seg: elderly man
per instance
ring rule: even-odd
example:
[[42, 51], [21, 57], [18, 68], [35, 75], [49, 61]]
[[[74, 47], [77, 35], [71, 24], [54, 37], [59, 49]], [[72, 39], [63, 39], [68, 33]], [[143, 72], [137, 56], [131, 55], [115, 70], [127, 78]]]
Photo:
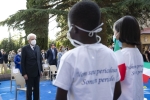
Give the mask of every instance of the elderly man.
[[23, 47], [22, 49], [21, 56], [21, 60], [22, 74], [23, 76], [26, 81], [27, 87], [27, 100], [32, 100], [32, 88], [33, 90], [33, 96], [34, 100], [39, 100], [39, 84], [40, 76], [41, 76], [43, 71], [42, 66], [42, 59], [40, 49], [38, 45], [36, 45], [36, 35], [31, 33], [31, 34], [28, 35], [27, 38], [29, 44]]

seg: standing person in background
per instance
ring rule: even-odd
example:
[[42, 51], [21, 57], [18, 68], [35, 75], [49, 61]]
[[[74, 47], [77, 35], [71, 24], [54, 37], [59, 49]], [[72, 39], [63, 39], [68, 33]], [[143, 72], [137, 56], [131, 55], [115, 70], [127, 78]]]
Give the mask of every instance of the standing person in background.
[[0, 54], [0, 71], [2, 75], [3, 69], [3, 55], [4, 49], [1, 49]]
[[57, 55], [57, 68], [59, 68], [60, 60], [63, 55], [65, 52], [65, 50], [63, 46], [61, 46]]
[[41, 50], [42, 62], [43, 63], [45, 63], [46, 59], [46, 54], [44, 50]]
[[21, 49], [18, 49], [17, 54], [14, 59], [15, 64], [15, 68], [19, 69], [20, 71], [20, 73], [22, 73], [21, 64]]
[[65, 47], [63, 46], [61, 46], [63, 51], [65, 51]]
[[68, 46], [66, 46], [66, 53], [69, 49]]
[[14, 65], [14, 59], [16, 55], [15, 51], [13, 50], [12, 49], [11, 56], [11, 65]]
[[11, 51], [9, 51], [8, 57], [9, 69], [11, 65]]
[[143, 57], [145, 62], [150, 62], [150, 54], [148, 49], [148, 45], [146, 45], [144, 49], [143, 55], [144, 53]]
[[[7, 70], [8, 56], [4, 50], [5, 49], [1, 49], [0, 56], [0, 66], [1, 72], [2, 74], [6, 74]], [[4, 67], [4, 71], [3, 73], [3, 69]]]
[[51, 48], [47, 51], [47, 60], [50, 66], [51, 65], [56, 65], [57, 67], [57, 51], [54, 44], [51, 44]]
[[115, 56], [114, 52], [107, 47], [100, 43], [100, 36], [96, 35], [102, 30], [101, 26], [104, 25], [99, 21], [101, 21], [100, 17], [101, 19], [100, 9], [98, 5], [90, 0], [82, 0], [74, 5], [69, 12], [68, 17], [68, 24], [69, 30], [67, 34], [67, 36], [71, 43], [71, 44], [77, 48], [75, 48], [67, 52], [62, 56], [56, 78], [53, 83], [54, 85], [58, 87], [57, 89], [56, 100], [117, 100], [119, 97], [121, 93], [120, 82], [120, 75], [118, 70], [117, 61], [115, 58]]
[[8, 57], [7, 53], [4, 51], [3, 54], [3, 61], [4, 73], [5, 75], [7, 73], [7, 69]]
[[[142, 76], [143, 72], [143, 59], [141, 54], [138, 48], [137, 48], [140, 44], [141, 46], [140, 35], [140, 29], [139, 25], [137, 21], [134, 17], [130, 16], [125, 16], [123, 17], [117, 21], [116, 28], [120, 29], [118, 30], [119, 34], [116, 33], [115, 35], [117, 35], [119, 39], [122, 43], [122, 50], [118, 51], [122, 57], [123, 60], [126, 68], [126, 70], [124, 70], [124, 68], [119, 67], [120, 71], [121, 79], [124, 79], [122, 80], [121, 81], [121, 85], [122, 93], [118, 100], [143, 100], [144, 96], [143, 91], [143, 80]], [[125, 74], [123, 77], [123, 73], [121, 72], [125, 72]]]
[[27, 88], [27, 100], [32, 100], [32, 90], [33, 92], [33, 100], [40, 100], [39, 95], [40, 97], [39, 92], [39, 88], [40, 76], [42, 76], [43, 69], [42, 66], [42, 60], [40, 48], [37, 44], [36, 46], [36, 35], [32, 33], [30, 33], [27, 37], [27, 39], [29, 44], [23, 47], [21, 53], [21, 62], [22, 74], [25, 80], [26, 80]]

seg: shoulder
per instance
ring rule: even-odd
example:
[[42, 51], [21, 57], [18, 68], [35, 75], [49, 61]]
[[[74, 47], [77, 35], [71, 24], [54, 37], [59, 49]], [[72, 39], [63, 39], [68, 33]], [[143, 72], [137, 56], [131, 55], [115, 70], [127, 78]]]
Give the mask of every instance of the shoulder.
[[129, 48], [131, 49], [126, 48], [124, 49], [121, 50], [121, 51], [124, 57], [130, 58], [128, 59], [130, 60], [134, 59], [138, 59], [142, 61], [144, 61], [141, 59], [143, 59], [142, 55], [138, 49], [139, 48], [131, 48], [133, 49]]
[[35, 47], [39, 49], [40, 49], [40, 48], [37, 44]]
[[54, 50], [57, 51], [56, 47]]
[[102, 44], [101, 44], [98, 46], [99, 50], [97, 51], [101, 52], [102, 55], [112, 56], [115, 57], [115, 54], [113, 50]]
[[22, 49], [25, 49], [31, 46], [29, 45], [25, 45], [27, 46], [22, 47]]
[[37, 44], [36, 47], [40, 48]]
[[110, 56], [108, 57], [113, 56], [114, 58], [115, 55], [113, 51], [104, 45], [100, 43], [99, 44], [89, 45], [85, 46], [87, 45], [77, 47], [73, 49], [68, 51], [65, 53], [64, 54], [62, 57], [63, 60], [70, 61], [70, 59], [74, 59], [73, 60], [77, 59], [81, 57], [83, 58], [84, 57], [88, 57], [90, 53], [91, 54], [95, 53], [93, 54], [97, 53], [97, 55], [101, 57], [104, 56], [108, 56], [106, 57]]
[[[70, 50], [65, 53], [64, 54], [61, 59], [64, 61], [69, 61], [69, 59], [74, 59], [77, 48]], [[59, 54], [58, 53], [58, 55], [59, 55]]]
[[51, 50], [52, 49], [48, 49], [47, 52], [50, 52]]

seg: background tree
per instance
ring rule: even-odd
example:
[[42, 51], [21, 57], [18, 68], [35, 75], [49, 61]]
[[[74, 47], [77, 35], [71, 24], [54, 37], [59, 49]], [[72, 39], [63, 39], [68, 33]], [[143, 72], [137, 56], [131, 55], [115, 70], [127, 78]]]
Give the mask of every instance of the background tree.
[[23, 39], [21, 36], [18, 38], [16, 36], [13, 38], [11, 38], [11, 40], [8, 38], [4, 38], [0, 43], [0, 48], [5, 50], [7, 53], [12, 50], [15, 50], [16, 53], [17, 51], [20, 47], [21, 49], [24, 44]]
[[[19, 29], [24, 29], [26, 33], [27, 34], [32, 32], [38, 35], [38, 43], [42, 49], [46, 49], [48, 41], [47, 39], [48, 37], [48, 19], [57, 16], [56, 21], [58, 22], [58, 26], [56, 26], [61, 28], [61, 30], [57, 35], [57, 41], [61, 42], [62, 45], [67, 45], [72, 46], [66, 38], [66, 34], [68, 29], [67, 24], [67, 16], [69, 9], [77, 2], [81, 0], [27, 0], [27, 9], [25, 10], [19, 10], [16, 14], [12, 15], [4, 21], [3, 20], [0, 24], [3, 25], [7, 24], [10, 28], [11, 27]], [[101, 42], [106, 45], [111, 43], [112, 41], [112, 34], [113, 34], [112, 30], [112, 26], [114, 22], [115, 21], [123, 16], [127, 15], [131, 15], [137, 18], [140, 24], [143, 24], [149, 17], [150, 19], [150, 10], [149, 6], [150, 4], [150, 0], [93, 0], [101, 7], [100, 9], [102, 13], [101, 21], [105, 24], [101, 27], [103, 27], [103, 31], [97, 34], [101, 36], [102, 40]]]
[[[60, 2], [58, 1], [54, 2], [53, 0], [27, 0], [27, 5], [26, 3], [27, 9], [25, 10], [20, 10], [16, 13], [12, 15], [8, 18], [0, 23], [1, 25], [5, 25], [5, 24], [10, 28], [15, 28], [19, 30], [25, 30], [26, 36], [30, 33], [35, 33], [37, 36], [37, 43], [41, 48], [42, 49], [47, 49], [48, 45], [48, 31], [49, 17], [51, 18], [55, 16], [58, 11], [52, 8], [55, 6]], [[60, 12], [63, 13], [63, 12], [64, 11]], [[27, 40], [26, 43], [27, 45]]]
[[[100, 9], [102, 13], [101, 20], [104, 24], [102, 27], [103, 29], [103, 31], [97, 34], [101, 36], [102, 40], [101, 42], [106, 45], [111, 44], [112, 42], [112, 37], [113, 33], [112, 28], [113, 24], [115, 21], [123, 16], [127, 15], [131, 15], [137, 18], [141, 26], [141, 29], [143, 24], [146, 24], [147, 19], [150, 19], [150, 10], [149, 6], [150, 4], [150, 0], [93, 0], [101, 7]], [[62, 16], [57, 16], [57, 21], [59, 24], [59, 28], [60, 26], [62, 30], [58, 33], [57, 34], [57, 39], [55, 40], [63, 42], [69, 41], [66, 38], [66, 34], [68, 29], [67, 26], [67, 15], [60, 15]], [[68, 9], [76, 2], [70, 1], [65, 1], [61, 4], [56, 7], [61, 9], [62, 6], [62, 10], [68, 11]]]

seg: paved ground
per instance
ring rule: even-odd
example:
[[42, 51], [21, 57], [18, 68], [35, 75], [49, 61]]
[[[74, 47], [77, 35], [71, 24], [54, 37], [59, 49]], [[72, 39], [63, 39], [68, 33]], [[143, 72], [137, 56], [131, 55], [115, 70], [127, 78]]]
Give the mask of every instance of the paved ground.
[[[51, 81], [47, 80], [48, 81], [41, 81], [40, 84], [40, 100], [55, 100], [56, 91], [56, 87], [52, 85]], [[0, 87], [0, 96], [2, 99], [3, 100], [15, 100], [15, 81], [13, 81], [12, 87], [12, 91], [10, 91], [10, 81], [2, 81]], [[25, 100], [25, 91], [18, 91], [17, 95], [18, 94], [17, 98], [19, 98], [16, 100]]]
[[9, 80], [10, 80], [10, 74], [2, 74], [4, 75], [0, 75], [0, 81]]

